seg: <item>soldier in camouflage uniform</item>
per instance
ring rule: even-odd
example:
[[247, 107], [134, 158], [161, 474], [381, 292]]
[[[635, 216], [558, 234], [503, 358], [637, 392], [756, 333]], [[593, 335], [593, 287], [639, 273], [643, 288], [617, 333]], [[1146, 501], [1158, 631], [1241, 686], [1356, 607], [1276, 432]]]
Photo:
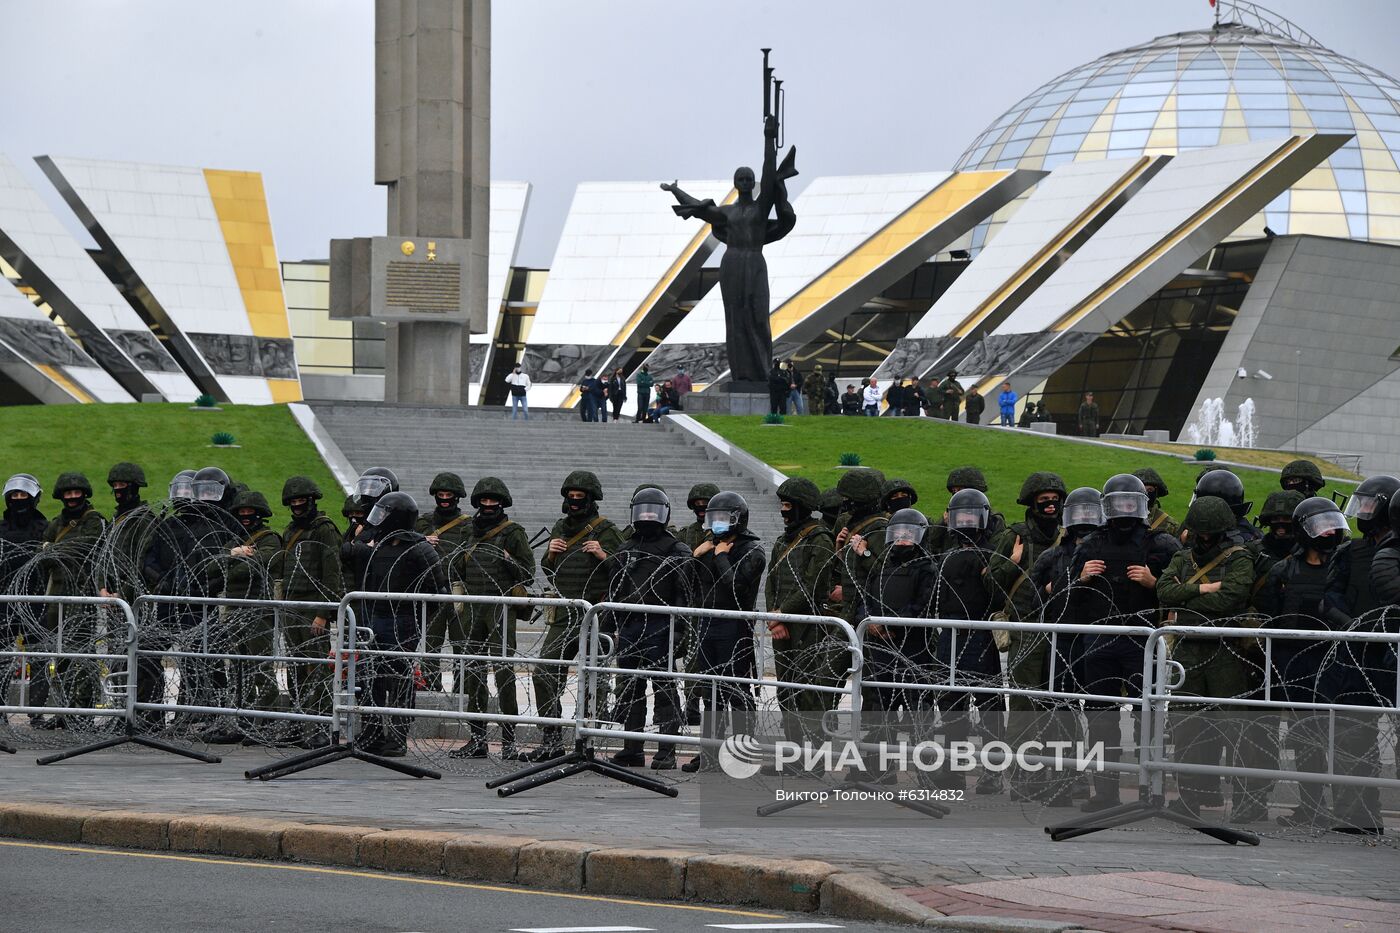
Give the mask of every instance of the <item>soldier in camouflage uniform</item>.
[[[453, 594], [464, 595], [467, 591], [457, 573], [456, 559], [471, 536], [471, 516], [460, 510], [459, 501], [468, 494], [463, 481], [457, 473], [443, 472], [436, 475], [429, 488], [435, 506], [433, 511], [419, 515], [415, 528], [440, 554]], [[453, 652], [464, 642], [466, 635], [462, 620], [462, 605], [439, 603], [428, 607], [429, 618], [425, 639], [425, 652], [431, 655], [440, 653], [445, 642]]]
[[[547, 581], [561, 597], [598, 603], [606, 598], [609, 581], [606, 572], [599, 569], [604, 561], [621, 548], [622, 538], [615, 524], [599, 514], [597, 504], [604, 495], [597, 475], [585, 470], [576, 470], [568, 475], [561, 487], [564, 517], [555, 523], [542, 567]], [[540, 658], [558, 660], [576, 658], [579, 648], [581, 616], [562, 608], [550, 614]], [[561, 665], [540, 665], [533, 677], [538, 712], [541, 717], [556, 718], [561, 715], [561, 701], [566, 671]], [[543, 730], [541, 747], [521, 757], [531, 761], [543, 761], [563, 753], [561, 728], [546, 726]]]
[[834, 537], [838, 528], [838, 524], [842, 511], [842, 499], [835, 486], [821, 492], [818, 513], [822, 521]]
[[[282, 550], [282, 538], [266, 524], [272, 513], [266, 498], [256, 490], [239, 493], [233, 503], [233, 514], [247, 536], [212, 568], [222, 580], [222, 596], [231, 599], [267, 600], [273, 598], [274, 588], [271, 567]], [[259, 710], [276, 710], [279, 694], [273, 662], [236, 661], [232, 664], [234, 695], [239, 708]], [[220, 615], [234, 615], [238, 620], [232, 651], [237, 654], [269, 656], [274, 654], [276, 614], [270, 609], [239, 608]], [[234, 729], [231, 737], [223, 730], [216, 738], [234, 741], [243, 736]], [[253, 744], [253, 736], [248, 736], [245, 744]]]
[[918, 500], [918, 494], [912, 485], [906, 480], [898, 478], [894, 478], [885, 481], [881, 503], [882, 508], [886, 513], [891, 514], [905, 508], [913, 508]]
[[[811, 480], [793, 477], [783, 482], [777, 491], [785, 532], [774, 542], [766, 585], [766, 603], [770, 612], [797, 615], [822, 615], [835, 559], [835, 541], [826, 526], [812, 515], [820, 503], [820, 490]], [[811, 623], [769, 622], [778, 680], [800, 683], [820, 683], [830, 677], [830, 667], [823, 657], [824, 626]], [[778, 701], [784, 715], [784, 732], [791, 741], [801, 740], [801, 726], [790, 714], [819, 712], [829, 705], [823, 693], [783, 687], [778, 688]]]
[[[39, 565], [48, 572], [47, 596], [81, 596], [93, 594], [90, 584], [91, 560], [104, 532], [106, 521], [91, 505], [92, 487], [83, 473], [69, 472], [60, 475], [52, 491], [52, 497], [62, 502], [60, 514], [50, 521], [44, 533]], [[54, 658], [50, 677], [40, 681], [31, 689], [30, 704], [44, 706], [52, 685], [58, 688], [58, 705], [90, 708], [97, 698], [97, 665], [92, 661]], [[63, 622], [63, 650], [69, 652], [94, 652], [97, 633], [94, 617], [71, 606], [63, 607], [55, 604], [48, 607], [45, 614], [45, 642], [56, 643], [61, 618]], [[63, 728], [66, 724], [61, 716], [42, 721], [35, 719], [38, 728]]]
[[[1160, 606], [1174, 611], [1176, 625], [1227, 624], [1248, 610], [1254, 585], [1254, 564], [1247, 549], [1232, 536], [1237, 520], [1228, 503], [1214, 496], [1201, 496], [1190, 505], [1184, 525], [1193, 534], [1191, 547], [1177, 552], [1156, 582]], [[1185, 669], [1185, 681], [1176, 694], [1227, 698], [1240, 697], [1249, 692], [1249, 680], [1233, 639], [1182, 637], [1173, 648], [1172, 655]], [[1222, 751], [1238, 742], [1238, 731], [1208, 705], [1184, 705], [1172, 732], [1180, 760], [1185, 763], [1219, 765]], [[1222, 805], [1219, 777], [1183, 774], [1179, 776], [1180, 797], [1171, 807], [1195, 818], [1201, 807]]]
[[1306, 459], [1298, 459], [1289, 463], [1281, 470], [1280, 485], [1282, 489], [1296, 491], [1304, 497], [1317, 496], [1325, 485], [1325, 479], [1316, 463]]
[[[1013, 622], [1040, 622], [1044, 595], [1032, 580], [1031, 573], [1041, 555], [1058, 544], [1062, 534], [1061, 511], [1068, 491], [1058, 473], [1040, 471], [1032, 474], [1023, 482], [1017, 502], [1025, 507], [1024, 519], [1011, 525], [1008, 534], [998, 541], [988, 565], [988, 578], [992, 593], [992, 607], [997, 617]], [[1049, 690], [1050, 637], [1041, 633], [1011, 630], [997, 633], [997, 647], [1006, 652], [1007, 675], [1010, 686], [1021, 689]], [[1052, 704], [1013, 694], [1008, 702], [1011, 726], [1007, 740], [1013, 745], [1031, 737], [1028, 733], [1036, 722], [1030, 714]]]
[[1147, 490], [1149, 505], [1148, 527], [1150, 531], [1165, 533], [1175, 537], [1180, 535], [1180, 525], [1160, 507], [1159, 500], [1166, 497], [1169, 493], [1167, 485], [1158, 472], [1154, 468], [1146, 467], [1135, 471], [1133, 475], [1142, 481]]
[[[696, 521], [681, 528], [676, 537], [694, 552], [710, 535], [704, 524], [705, 513], [709, 500], [721, 491], [714, 483], [705, 482], [693, 485], [687, 497], [687, 506], [696, 517]], [[701, 724], [701, 700], [707, 688], [704, 683], [691, 683], [683, 688], [686, 696], [685, 713], [687, 725], [697, 726]], [[696, 648], [689, 640], [690, 631], [687, 625], [682, 630], [685, 636], [684, 643], [676, 645], [680, 656], [687, 658], [687, 671], [696, 672], [699, 658]]]
[[[468, 596], [524, 596], [535, 571], [535, 560], [525, 530], [505, 513], [514, 502], [505, 483], [496, 477], [484, 477], [475, 484], [469, 501], [476, 510], [464, 546], [453, 562], [454, 573], [459, 577]], [[504, 659], [496, 663], [476, 661], [467, 663], [465, 681], [468, 712], [487, 713], [489, 697], [486, 677], [492, 667], [502, 715], [518, 716], [514, 662], [518, 609], [495, 605], [468, 603], [462, 604], [467, 653]], [[478, 758], [487, 756], [486, 721], [471, 721], [471, 741], [450, 754], [459, 758]], [[514, 723], [501, 723], [502, 759], [518, 760]]]
[[888, 523], [888, 516], [881, 504], [884, 497], [885, 479], [879, 471], [867, 468], [848, 470], [838, 482], [837, 489], [843, 500], [843, 517], [835, 541], [837, 560], [833, 570], [832, 604], [838, 607], [842, 616], [853, 625], [859, 622], [858, 609], [869, 586], [872, 569], [879, 565], [879, 557], [886, 545], [884, 531]]
[[[344, 594], [346, 585], [340, 560], [341, 534], [333, 521], [316, 507], [323, 493], [309, 477], [293, 476], [284, 483], [281, 502], [290, 509], [292, 517], [282, 536], [282, 548], [271, 563], [279, 599], [313, 602], [338, 602]], [[294, 710], [315, 715], [331, 714], [331, 666], [325, 662], [330, 650], [329, 625], [331, 609], [319, 608], [283, 612], [283, 631], [289, 655], [310, 661], [288, 665], [287, 679]], [[329, 729], [293, 729], [287, 739], [310, 749], [329, 743]], [[357, 624], [367, 624], [367, 619], [357, 619]]]

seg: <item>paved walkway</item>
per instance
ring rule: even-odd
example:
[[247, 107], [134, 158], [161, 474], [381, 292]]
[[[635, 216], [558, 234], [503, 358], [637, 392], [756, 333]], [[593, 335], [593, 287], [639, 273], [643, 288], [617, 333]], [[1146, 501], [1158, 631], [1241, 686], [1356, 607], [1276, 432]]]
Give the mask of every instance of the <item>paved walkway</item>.
[[[220, 748], [224, 763], [208, 766], [151, 752], [104, 752], [39, 768], [32, 750], [0, 757], [0, 794], [13, 801], [281, 817], [303, 821], [487, 831], [624, 846], [682, 846], [712, 851], [817, 858], [874, 874], [918, 900], [949, 914], [1009, 914], [1072, 921], [1101, 930], [1255, 930], [1266, 916], [1274, 929], [1327, 929], [1327, 918], [1351, 921], [1350, 930], [1400, 929], [1400, 888], [1395, 885], [1400, 858], [1393, 835], [1371, 842], [1341, 835], [1269, 834], [1260, 847], [1229, 846], [1153, 824], [1055, 844], [1042, 832], [1040, 815], [1000, 798], [972, 798], [942, 821], [894, 810], [870, 826], [843, 824], [838, 831], [808, 807], [769, 819], [714, 820], [714, 801], [727, 795], [734, 783], [713, 774], [682, 780], [675, 800], [596, 778], [576, 777], [504, 800], [482, 787], [485, 779], [505, 771], [500, 762], [477, 763], [470, 773], [447, 773], [442, 781], [407, 779], [352, 760], [268, 783], [244, 781], [242, 772], [271, 760], [262, 749]], [[1071, 810], [1049, 813], [1062, 820]]]

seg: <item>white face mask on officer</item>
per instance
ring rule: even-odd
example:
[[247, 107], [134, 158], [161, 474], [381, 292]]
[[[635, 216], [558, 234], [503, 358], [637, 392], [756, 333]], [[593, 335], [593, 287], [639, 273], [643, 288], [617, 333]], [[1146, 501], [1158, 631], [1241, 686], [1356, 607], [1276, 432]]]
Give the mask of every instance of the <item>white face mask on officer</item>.
[[704, 527], [716, 537], [722, 537], [738, 525], [737, 515], [731, 510], [708, 511], [705, 514]]

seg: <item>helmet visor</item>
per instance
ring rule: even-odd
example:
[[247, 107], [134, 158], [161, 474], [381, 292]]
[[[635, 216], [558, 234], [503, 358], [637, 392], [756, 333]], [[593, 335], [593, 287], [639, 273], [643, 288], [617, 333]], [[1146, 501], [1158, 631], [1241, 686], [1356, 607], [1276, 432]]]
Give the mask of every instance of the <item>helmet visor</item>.
[[971, 531], [985, 529], [988, 519], [987, 509], [978, 507], [976, 508], [957, 508], [949, 510], [948, 526], [952, 529], [958, 531]]
[[1304, 518], [1301, 524], [1303, 532], [1308, 538], [1316, 539], [1335, 532], [1347, 532], [1349, 527], [1345, 518], [1340, 511], [1326, 511]]
[[1367, 520], [1374, 518], [1379, 512], [1382, 503], [1380, 497], [1363, 494], [1354, 494], [1349, 499], [1344, 513], [1346, 517]]
[[17, 475], [9, 479], [4, 486], [3, 495], [7, 499], [12, 492], [21, 492], [26, 493], [33, 498], [38, 498], [40, 493], [40, 485], [29, 476]]
[[737, 510], [723, 509], [721, 510], [706, 510], [703, 524], [705, 529], [717, 535], [723, 535], [739, 524], [739, 514]]
[[367, 524], [377, 527], [382, 524], [389, 514], [389, 510], [385, 508], [380, 504], [376, 504], [370, 511], [366, 520]]
[[377, 498], [390, 491], [390, 483], [386, 478], [378, 476], [365, 476], [360, 478], [357, 483], [357, 493], [360, 497]]
[[194, 488], [192, 480], [188, 478], [180, 478], [172, 481], [169, 486], [169, 495], [171, 499], [194, 499]]
[[631, 523], [635, 525], [640, 522], [653, 522], [665, 525], [670, 518], [670, 507], [661, 503], [641, 502], [632, 504], [630, 517]]
[[1103, 508], [1100, 502], [1076, 502], [1066, 505], [1062, 515], [1064, 527], [1081, 526], [1102, 526], [1104, 522]]
[[1145, 521], [1149, 514], [1149, 507], [1148, 498], [1144, 493], [1132, 492], [1114, 492], [1103, 495], [1103, 511], [1105, 520], [1133, 518]]
[[225, 492], [225, 484], [216, 480], [205, 480], [192, 483], [193, 496], [196, 500], [206, 502], [217, 502], [223, 499]]
[[[916, 545], [921, 543], [926, 530], [924, 526], [913, 523], [888, 524], [885, 531], [885, 542], [890, 545]], [[961, 512], [973, 510], [957, 510]]]

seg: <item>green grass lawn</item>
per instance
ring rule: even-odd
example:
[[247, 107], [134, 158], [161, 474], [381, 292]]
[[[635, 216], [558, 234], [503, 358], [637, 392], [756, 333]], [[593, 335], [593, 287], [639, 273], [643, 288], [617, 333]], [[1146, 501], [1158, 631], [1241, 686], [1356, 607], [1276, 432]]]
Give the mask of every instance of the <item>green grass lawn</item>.
[[[1171, 491], [1162, 506], [1179, 519], [1184, 515], [1201, 464], [1182, 462], [1179, 458], [1061, 441], [1021, 431], [979, 430], [924, 418], [790, 417], [784, 427], [764, 426], [760, 417], [695, 416], [696, 420], [787, 474], [810, 478], [824, 489], [835, 484], [844, 471], [837, 466], [842, 452], [859, 453], [862, 465], [878, 468], [887, 476], [908, 479], [922, 495], [917, 507], [932, 515], [940, 514], [947, 500], [945, 485], [948, 472], [956, 466], [975, 465], [987, 476], [993, 508], [1019, 520], [1024, 509], [1015, 502], [1022, 481], [1037, 469], [1058, 472], [1071, 490], [1079, 485], [1099, 487], [1113, 474], [1150, 466], [1160, 473]], [[1279, 488], [1277, 473], [1238, 469], [1257, 511], [1269, 493]]]
[[[0, 480], [20, 471], [35, 474], [45, 491], [44, 514], [56, 515], [57, 504], [49, 497], [58, 474], [72, 470], [85, 473], [94, 487], [94, 505], [109, 516], [114, 502], [104, 483], [109, 467], [125, 459], [141, 464], [148, 478], [147, 499], [165, 499], [169, 480], [178, 470], [216, 466], [265, 495], [274, 511], [275, 526], [289, 519], [280, 502], [281, 485], [288, 476], [300, 473], [311, 476], [327, 496], [322, 505], [338, 520], [343, 496], [332, 475], [285, 405], [265, 406], [225, 406], [219, 412], [195, 412], [183, 404], [98, 404], [90, 405], [8, 406], [0, 410]], [[219, 430], [233, 434], [239, 449], [212, 448], [210, 437]]]

